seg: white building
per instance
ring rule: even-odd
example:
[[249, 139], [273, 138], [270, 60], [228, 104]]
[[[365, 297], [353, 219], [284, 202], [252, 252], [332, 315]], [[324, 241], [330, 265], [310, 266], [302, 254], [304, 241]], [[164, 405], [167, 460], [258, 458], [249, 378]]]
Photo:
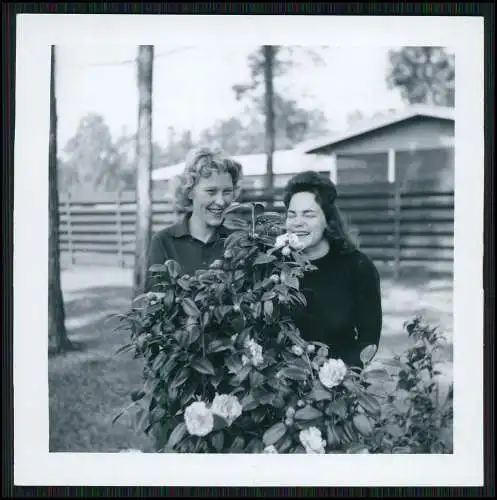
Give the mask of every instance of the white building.
[[[285, 186], [289, 179], [296, 174], [305, 170], [315, 170], [330, 175], [333, 168], [333, 158], [325, 155], [308, 154], [298, 149], [274, 151], [273, 159], [274, 184], [276, 188]], [[264, 189], [266, 172], [266, 154], [260, 154], [238, 155], [231, 157], [242, 164], [243, 171], [243, 187], [256, 190]], [[184, 169], [184, 161], [177, 164], [156, 169], [152, 173], [152, 179], [154, 186], [166, 188]]]

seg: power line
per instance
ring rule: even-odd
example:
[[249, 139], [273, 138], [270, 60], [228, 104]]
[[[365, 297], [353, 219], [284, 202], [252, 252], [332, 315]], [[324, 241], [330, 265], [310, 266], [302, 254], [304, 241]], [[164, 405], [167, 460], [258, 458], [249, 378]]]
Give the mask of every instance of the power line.
[[[82, 65], [68, 65], [65, 67], [78, 67], [80, 68], [85, 67], [89, 68], [102, 67], [107, 67], [127, 65], [136, 63], [136, 59], [130, 59], [128, 60], [120, 61], [116, 61], [101, 63], [94, 63]], [[183, 47], [164, 52], [154, 55], [154, 60], [166, 57], [173, 55], [190, 50], [194, 49], [194, 46], [190, 46], [186, 47]]]

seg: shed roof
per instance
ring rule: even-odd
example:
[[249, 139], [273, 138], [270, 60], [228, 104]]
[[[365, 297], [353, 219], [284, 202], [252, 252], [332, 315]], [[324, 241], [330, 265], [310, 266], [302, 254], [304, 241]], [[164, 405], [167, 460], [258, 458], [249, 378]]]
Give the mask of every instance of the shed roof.
[[[307, 154], [301, 151], [289, 150], [279, 150], [274, 152], [273, 157], [273, 171], [275, 175], [295, 174], [307, 169], [318, 170], [328, 170], [329, 159], [321, 155]], [[231, 157], [242, 164], [244, 177], [266, 175], [266, 153], [257, 154], [237, 155]], [[155, 169], [152, 173], [152, 181], [162, 181], [171, 179], [182, 173], [184, 166], [184, 161], [176, 164]]]
[[315, 152], [322, 148], [331, 146], [342, 142], [347, 141], [379, 129], [383, 128], [417, 117], [422, 117], [433, 118], [446, 121], [454, 121], [454, 108], [439, 106], [434, 106], [418, 104], [408, 106], [396, 112], [361, 121], [355, 125], [343, 131], [317, 139], [306, 141], [296, 146], [296, 150], [305, 153], [310, 153]]

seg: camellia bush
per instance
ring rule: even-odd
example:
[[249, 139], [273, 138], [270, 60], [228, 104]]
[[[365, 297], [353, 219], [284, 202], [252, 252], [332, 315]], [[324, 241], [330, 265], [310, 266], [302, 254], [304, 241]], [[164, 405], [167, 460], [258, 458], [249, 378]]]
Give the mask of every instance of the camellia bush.
[[416, 338], [416, 346], [402, 357], [392, 358], [390, 367], [371, 365], [377, 346], [367, 346], [360, 355], [365, 368], [346, 366], [325, 344], [304, 341], [291, 319], [291, 309], [307, 306], [299, 285], [303, 273], [314, 267], [301, 256], [299, 239], [283, 232], [281, 215], [261, 212], [256, 204], [234, 206], [226, 217], [234, 232], [226, 239], [224, 257], [192, 276], [183, 273], [177, 262], [171, 260], [151, 268], [158, 284], [157, 290], [136, 299], [131, 309], [121, 317], [130, 330], [130, 342], [121, 349], [131, 351], [145, 362], [143, 389], [132, 391], [130, 409], [134, 406], [137, 430], [152, 435], [156, 452], [225, 453], [379, 453], [451, 452], [447, 436], [440, 432], [451, 419], [451, 390], [440, 396], [436, 367], [431, 360], [439, 338], [436, 332], [422, 327], [418, 321], [407, 326]]

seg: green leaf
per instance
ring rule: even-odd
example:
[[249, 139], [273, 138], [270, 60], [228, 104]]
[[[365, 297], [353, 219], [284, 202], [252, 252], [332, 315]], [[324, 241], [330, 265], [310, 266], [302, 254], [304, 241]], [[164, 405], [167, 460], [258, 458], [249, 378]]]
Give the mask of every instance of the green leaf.
[[292, 437], [288, 435], [286, 435], [276, 444], [276, 448], [277, 448], [279, 453], [284, 453], [289, 449], [293, 442]]
[[275, 424], [266, 431], [263, 435], [263, 441], [266, 446], [272, 445], [278, 441], [286, 434], [287, 428], [285, 424], [281, 422]]
[[231, 349], [231, 340], [229, 339], [216, 339], [212, 341], [211, 341], [207, 347], [207, 352], [210, 353], [215, 353]]
[[351, 379], [349, 378], [345, 378], [342, 383], [345, 388], [351, 392], [355, 394], [359, 394], [363, 392], [363, 389], [356, 383]]
[[287, 266], [282, 269], [281, 276], [281, 282], [287, 286], [298, 290], [299, 288], [299, 281], [298, 279]]
[[191, 363], [191, 367], [198, 372], [202, 374], [211, 375], [215, 375], [215, 371], [214, 367], [210, 361], [206, 358], [197, 358]]
[[359, 404], [365, 411], [367, 413], [372, 416], [377, 417], [381, 416], [381, 407], [376, 398], [370, 394], [364, 393], [357, 393], [357, 400]]
[[216, 319], [217, 319], [219, 323], [221, 323], [226, 315], [232, 310], [232, 306], [221, 305], [223, 306], [220, 306], [216, 307], [215, 311]]
[[134, 344], [126, 344], [117, 349], [115, 353], [116, 355], [119, 354], [130, 351], [134, 350], [135, 348]]
[[149, 267], [149, 271], [152, 273], [163, 273], [167, 271], [167, 267], [165, 265], [161, 264], [154, 264]]
[[188, 403], [193, 397], [198, 387], [198, 380], [192, 379], [186, 386], [182, 392], [180, 400], [180, 403], [182, 407]]
[[162, 379], [162, 380], [167, 381], [169, 375], [174, 368], [177, 360], [177, 355], [173, 354], [166, 362], [162, 367], [160, 371], [160, 375]]
[[259, 401], [258, 401], [254, 398], [253, 394], [249, 393], [241, 400], [241, 404], [244, 411], [250, 411], [258, 407], [259, 405]]
[[181, 273], [181, 266], [176, 261], [171, 259], [166, 261], [165, 265], [167, 269], [169, 274], [173, 279], [178, 277]]
[[169, 386], [171, 390], [175, 389], [183, 384], [190, 377], [191, 371], [188, 367], [184, 367], [178, 372], [171, 382]]
[[164, 304], [169, 308], [173, 304], [174, 300], [174, 291], [171, 289], [167, 289], [164, 294], [163, 301]]
[[246, 365], [241, 368], [241, 369], [230, 382], [231, 385], [234, 386], [240, 385], [247, 377], [252, 369], [251, 365]]
[[230, 452], [234, 453], [239, 452], [243, 452], [244, 447], [245, 443], [244, 439], [240, 436], [236, 436], [238, 437], [235, 437], [229, 450]]
[[359, 454], [364, 452], [367, 448], [364, 444], [358, 443], [354, 443], [350, 445], [346, 448], [346, 453], [351, 454]]
[[278, 259], [273, 255], [269, 255], [264, 253], [260, 253], [262, 254], [259, 254], [255, 260], [254, 259], [253, 265], [258, 265], [267, 264], [273, 262]]
[[264, 303], [264, 314], [266, 318], [271, 318], [272, 315], [274, 310], [274, 307], [272, 302], [268, 300], [267, 299]]
[[303, 340], [300, 336], [297, 331], [293, 330], [292, 328], [285, 324], [284, 329], [283, 327], [283, 332], [288, 339], [289, 339], [295, 344], [299, 346], [304, 347], [305, 342]]
[[258, 438], [253, 438], [248, 444], [246, 450], [246, 452], [251, 453], [262, 453], [264, 448], [264, 445], [262, 441]]
[[347, 405], [344, 399], [337, 399], [329, 404], [326, 408], [325, 412], [328, 415], [334, 414], [338, 416], [342, 419], [346, 419], [347, 417]]
[[256, 370], [252, 370], [250, 373], [249, 377], [250, 381], [252, 387], [259, 387], [265, 382], [265, 378], [263, 374], [262, 374]]
[[308, 376], [308, 372], [302, 369], [295, 367], [291, 367], [287, 368], [282, 368], [279, 372], [282, 377], [297, 381], [303, 381], [307, 380]]
[[224, 375], [222, 371], [219, 371], [216, 375], [211, 378], [210, 383], [216, 390], [222, 380]]
[[160, 351], [156, 357], [152, 365], [152, 370], [155, 372], [159, 370], [160, 370], [167, 360], [167, 357], [164, 351]]
[[144, 390], [135, 390], [131, 392], [131, 398], [133, 402], [135, 402], [141, 400], [146, 394]]
[[232, 374], [237, 374], [243, 367], [243, 366], [239, 359], [235, 358], [232, 356], [228, 358], [227, 358], [225, 362], [227, 369], [228, 367], [228, 372]]
[[112, 423], [113, 426], [126, 412], [124, 410], [120, 410], [113, 418], [111, 423]]
[[377, 383], [383, 384], [390, 380], [390, 376], [388, 372], [384, 369], [372, 369], [363, 371], [364, 380], [371, 384], [379, 384]]
[[241, 332], [245, 327], [245, 320], [244, 316], [240, 315], [238, 315], [231, 320], [231, 326], [234, 332]]
[[175, 446], [177, 446], [185, 436], [187, 433], [187, 428], [185, 422], [180, 422], [174, 429], [171, 434], [165, 447], [170, 450], [174, 450]]
[[232, 231], [241, 230], [246, 231], [250, 228], [250, 224], [247, 220], [242, 217], [231, 214], [226, 214], [224, 220], [223, 225]]
[[213, 427], [213, 431], [218, 431], [225, 428], [229, 426], [227, 421], [222, 417], [214, 413], [213, 418], [213, 422], [214, 420]]
[[189, 345], [193, 344], [194, 343], [199, 339], [201, 334], [201, 330], [199, 326], [197, 325], [191, 325], [187, 326], [188, 337], [188, 341]]
[[412, 452], [411, 448], [408, 446], [398, 446], [400, 447], [395, 447], [392, 449], [392, 453], [395, 454], [411, 454]]
[[166, 415], [166, 410], [160, 407], [155, 407], [151, 412], [150, 414], [151, 420], [154, 424], [161, 421]]
[[236, 341], [236, 345], [240, 346], [244, 346], [246, 341], [248, 340], [253, 330], [253, 328], [251, 327], [247, 327], [249, 328], [246, 328], [242, 331], [240, 333], [237, 337]]
[[308, 405], [301, 409], [297, 410], [294, 416], [295, 420], [313, 420], [319, 418], [323, 416], [323, 413], [317, 409], [313, 407]]
[[259, 402], [264, 405], [269, 404], [271, 404], [274, 399], [275, 395], [274, 393], [270, 392], [265, 392], [259, 396], [258, 399]]
[[387, 423], [384, 428], [385, 431], [389, 434], [395, 439], [396, 439], [402, 436], [403, 432], [402, 430], [397, 424], [393, 423]]
[[238, 281], [244, 278], [245, 278], [246, 274], [244, 270], [239, 270], [241, 269], [234, 271], [234, 281]]
[[174, 337], [178, 343], [181, 348], [185, 348], [188, 346], [189, 342], [189, 334], [184, 330], [178, 330], [174, 333]]
[[269, 301], [273, 299], [277, 296], [277, 291], [274, 289], [273, 289], [263, 293], [260, 299], [261, 302]]
[[372, 344], [367, 346], [361, 351], [360, 355], [360, 359], [364, 365], [368, 364], [373, 358], [375, 355], [377, 351], [377, 346]]
[[213, 447], [214, 447], [217, 452], [221, 452], [223, 448], [224, 444], [224, 433], [223, 431], [219, 431], [211, 435], [210, 439]]
[[190, 290], [191, 286], [191, 284], [189, 280], [184, 277], [180, 277], [177, 281], [177, 283], [183, 290], [188, 291]]
[[195, 303], [191, 298], [187, 297], [185, 297], [182, 302], [182, 306], [186, 314], [189, 316], [198, 318], [201, 314], [200, 310], [198, 308]]
[[313, 384], [313, 388], [310, 397], [316, 401], [330, 400], [334, 397], [333, 393], [328, 390], [317, 380], [315, 380]]
[[381, 359], [381, 363], [386, 366], [395, 367], [393, 368], [398, 368], [401, 366], [400, 359], [398, 356], [392, 356], [394, 357]]
[[149, 422], [148, 416], [149, 418], [149, 416], [147, 412], [144, 408], [139, 408], [136, 413], [135, 416], [135, 431], [139, 433], [143, 431], [143, 430]]

